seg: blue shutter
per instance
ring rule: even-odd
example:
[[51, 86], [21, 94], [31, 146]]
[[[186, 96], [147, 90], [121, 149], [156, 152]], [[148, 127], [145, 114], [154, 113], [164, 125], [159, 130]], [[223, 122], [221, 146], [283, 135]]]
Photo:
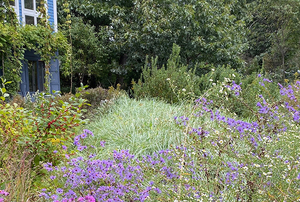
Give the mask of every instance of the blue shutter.
[[22, 3], [21, 2], [23, 1], [19, 0], [19, 18], [21, 25], [22, 23]]
[[54, 4], [53, 0], [49, 0], [48, 2], [47, 0], [48, 9], [49, 21], [51, 25], [54, 25], [54, 6], [53, 2]]
[[60, 91], [60, 80], [59, 67], [59, 63], [58, 59], [52, 59], [50, 65], [50, 93], [52, 93], [54, 89], [55, 92], [56, 91]]

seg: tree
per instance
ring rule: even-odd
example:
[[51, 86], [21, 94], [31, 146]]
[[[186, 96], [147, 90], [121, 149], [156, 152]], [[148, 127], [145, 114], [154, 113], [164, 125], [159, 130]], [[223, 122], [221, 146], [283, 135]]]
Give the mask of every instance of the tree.
[[295, 72], [299, 69], [299, 55], [300, 33], [299, 20], [300, 2], [297, 0], [270, 0], [266, 1], [258, 0], [252, 2], [252, 6], [250, 12], [253, 16], [253, 20], [248, 24], [249, 32], [249, 40], [250, 48], [246, 55], [252, 58], [256, 58], [261, 61], [261, 65], [268, 73], [272, 74], [274, 78], [281, 80], [287, 78], [291, 78]]
[[[167, 59], [171, 52], [172, 44], [175, 43], [181, 47], [181, 56], [182, 62], [191, 66], [201, 62], [217, 65], [229, 64], [235, 68], [243, 67], [243, 61], [239, 58], [245, 47], [245, 32], [244, 11], [238, 11], [238, 8], [242, 8], [246, 3], [242, 1], [234, 0], [219, 1], [209, 0], [186, 0], [182, 1], [178, 0], [163, 0], [102, 1], [98, 0], [82, 1], [74, 0], [76, 1], [68, 1], [72, 16], [82, 18], [82, 22], [92, 26], [94, 35], [98, 37], [99, 43], [103, 45], [104, 54], [99, 61], [102, 63], [89, 74], [96, 74], [102, 70], [108, 70], [103, 77], [110, 78], [115, 77], [117, 82], [130, 83], [132, 78], [138, 79], [141, 68], [147, 55], [159, 58], [158, 64], [160, 67], [167, 62]], [[59, 18], [62, 19], [66, 15], [61, 8]], [[79, 71], [84, 67], [78, 62], [80, 66]], [[92, 61], [97, 62], [93, 58], [88, 56]], [[88, 42], [81, 46], [88, 46]], [[74, 45], [73, 48], [78, 50]]]

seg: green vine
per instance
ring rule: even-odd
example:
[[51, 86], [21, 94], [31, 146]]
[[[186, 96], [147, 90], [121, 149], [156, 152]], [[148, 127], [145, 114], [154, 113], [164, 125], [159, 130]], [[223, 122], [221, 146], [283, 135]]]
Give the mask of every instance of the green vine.
[[[50, 64], [52, 58], [56, 57], [57, 50], [63, 56], [68, 45], [65, 36], [59, 32], [54, 32], [53, 28], [49, 23], [45, 5], [38, 8], [40, 15], [40, 22], [37, 26], [29, 25], [21, 26], [13, 9], [10, 5], [9, 0], [5, 0], [0, 7], [0, 17], [1, 21], [0, 26], [0, 69], [2, 69], [2, 76], [5, 80], [13, 82], [7, 87], [7, 92], [12, 95], [13, 95], [19, 91], [19, 87], [21, 80], [21, 75], [22, 61], [24, 61], [24, 56], [25, 50], [33, 50], [38, 55], [45, 64], [45, 81], [44, 88], [46, 92], [50, 92], [49, 84], [50, 80]], [[44, 0], [42, 0], [41, 5], [45, 4]]]
[[13, 9], [9, 4], [9, 0], [7, 0], [2, 2], [0, 6], [0, 49], [0, 72], [2, 69], [2, 75], [3, 79], [8, 81], [12, 81], [7, 87], [9, 94], [13, 94], [19, 90], [19, 84], [21, 80], [20, 76], [21, 72], [22, 63], [21, 62], [24, 58], [24, 42], [20, 33], [20, 27], [15, 13]]

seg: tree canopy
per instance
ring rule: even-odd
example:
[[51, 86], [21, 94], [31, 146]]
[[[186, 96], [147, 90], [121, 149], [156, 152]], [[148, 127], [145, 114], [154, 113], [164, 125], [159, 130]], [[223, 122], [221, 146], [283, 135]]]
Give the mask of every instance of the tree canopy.
[[[71, 25], [73, 46], [74, 50], [74, 58], [73, 62], [77, 70], [77, 76], [88, 77], [95, 74], [100, 79], [102, 84], [112, 84], [115, 82], [129, 83], [132, 78], [138, 78], [140, 70], [144, 63], [146, 55], [153, 56], [158, 56], [158, 64], [161, 66], [166, 63], [171, 51], [173, 42], [181, 47], [181, 61], [191, 66], [197, 63], [206, 63], [216, 65], [230, 65], [234, 68], [239, 68], [243, 66], [243, 62], [240, 57], [246, 47], [246, 14], [246, 2], [234, 0], [221, 1], [207, 0], [187, 0], [183, 1], [179, 0], [158, 0], [106, 1], [93, 0], [89, 1], [75, 1], [67, 1], [73, 24]], [[62, 7], [66, 2], [65, 0], [59, 0], [59, 21], [64, 24], [67, 14]], [[85, 60], [77, 55], [84, 49], [90, 49], [85, 52]], [[81, 42], [77, 43], [76, 38], [81, 39]], [[85, 34], [88, 29], [90, 34]], [[91, 69], [88, 64], [93, 64]], [[87, 68], [90, 71], [84, 72]]]

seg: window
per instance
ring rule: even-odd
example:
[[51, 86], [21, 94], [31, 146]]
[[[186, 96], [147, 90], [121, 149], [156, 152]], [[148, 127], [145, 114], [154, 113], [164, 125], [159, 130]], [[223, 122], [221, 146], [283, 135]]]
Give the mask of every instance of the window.
[[34, 9], [34, 1], [32, 0], [25, 0], [24, 5], [26, 6], [23, 6], [27, 9], [35, 10]]
[[26, 15], [25, 16], [25, 23], [29, 25], [34, 25], [35, 24], [34, 19], [34, 17]]
[[29, 91], [32, 92], [36, 92], [38, 89], [40, 92], [44, 90], [44, 86], [45, 80], [44, 78], [45, 74], [44, 70], [45, 68], [44, 62], [40, 61], [28, 61], [28, 66], [29, 84]]
[[15, 6], [15, 0], [10, 0], [9, 2], [11, 6]]
[[44, 5], [41, 4], [41, 1], [43, 0], [23, 0], [23, 4], [22, 4], [24, 8], [23, 11], [23, 23], [31, 25], [37, 25], [39, 21], [39, 19], [38, 18], [40, 13], [38, 12], [38, 8]]
[[18, 5], [19, 7], [19, 0], [10, 0], [9, 2], [10, 4], [14, 9], [17, 14], [18, 17], [18, 12], [17, 12], [19, 8]]

